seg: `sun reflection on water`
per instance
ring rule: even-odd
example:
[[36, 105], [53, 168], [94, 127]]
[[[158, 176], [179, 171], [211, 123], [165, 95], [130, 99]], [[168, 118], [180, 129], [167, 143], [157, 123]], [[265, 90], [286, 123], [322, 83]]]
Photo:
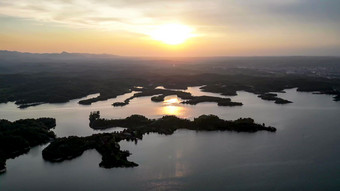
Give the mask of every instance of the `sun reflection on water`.
[[165, 98], [164, 103], [170, 105], [168, 104], [173, 104], [180, 103], [180, 100], [176, 97], [172, 98], [166, 99]]
[[166, 115], [180, 115], [182, 108], [178, 106], [164, 106], [166, 107], [162, 107], [162, 113]]
[[180, 104], [181, 100], [180, 100], [175, 96], [176, 97], [171, 96], [167, 96], [169, 97], [166, 97], [161, 108], [160, 114], [163, 115], [170, 115], [183, 116], [185, 112], [185, 107], [181, 106]]

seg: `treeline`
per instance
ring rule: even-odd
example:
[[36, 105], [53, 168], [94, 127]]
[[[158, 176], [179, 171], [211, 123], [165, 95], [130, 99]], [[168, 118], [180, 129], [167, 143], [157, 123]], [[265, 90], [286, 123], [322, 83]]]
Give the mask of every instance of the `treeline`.
[[123, 127], [127, 128], [132, 131], [138, 132], [138, 134], [143, 134], [153, 132], [163, 134], [171, 134], [178, 129], [186, 129], [200, 131], [226, 131], [249, 132], [254, 132], [262, 130], [270, 131], [271, 132], [275, 132], [276, 128], [268, 126], [264, 124], [259, 124], [255, 123], [253, 119], [249, 118], [241, 118], [237, 120], [225, 120], [221, 119], [217, 116], [213, 115], [202, 115], [196, 118], [192, 121], [186, 119], [182, 119], [175, 116], [165, 116], [161, 118], [157, 119], [149, 119], [144, 116], [140, 115], [132, 115], [124, 119], [106, 119], [100, 118], [100, 114], [98, 110], [97, 112], [91, 112], [90, 117], [90, 127], [94, 129], [105, 129], [115, 127]]
[[[340, 79], [331, 79], [324, 77], [314, 77], [302, 75], [293, 75], [282, 73], [276, 73], [257, 70], [254, 64], [253, 69], [245, 68], [227, 68], [223, 63], [215, 64], [216, 68], [210, 68], [210, 64], [203, 65], [197, 64], [169, 65], [166, 60], [156, 64], [152, 64], [138, 60], [129, 60], [129, 64], [115, 63], [117, 64], [77, 64], [73, 63], [65, 64], [60, 63], [48, 64], [50, 63], [43, 64], [44, 70], [38, 73], [33, 70], [29, 70], [25, 72], [14, 72], [7, 74], [0, 74], [0, 103], [12, 101], [23, 108], [33, 106], [44, 103], [62, 103], [74, 99], [84, 97], [90, 94], [100, 93], [98, 97], [79, 101], [80, 104], [90, 104], [97, 101], [106, 100], [132, 91], [135, 86], [141, 86], [151, 91], [151, 93], [145, 92], [138, 96], [156, 96], [152, 91], [161, 91], [153, 89], [158, 86], [175, 89], [184, 89], [190, 86], [199, 86], [206, 85], [201, 89], [208, 92], [219, 93], [226, 95], [236, 95], [238, 91], [246, 91], [259, 95], [272, 92], [281, 92], [285, 89], [290, 88], [296, 88], [300, 91], [313, 92], [319, 92], [325, 94], [334, 95], [334, 100], [338, 102], [340, 94]], [[152, 101], [161, 101], [167, 93], [161, 92], [162, 96], [154, 97]], [[186, 95], [175, 93], [179, 97], [186, 97]], [[22, 64], [32, 68], [34, 64]], [[277, 103], [283, 102], [283, 100], [278, 100]], [[123, 102], [117, 105], [128, 104]], [[253, 58], [248, 61], [251, 62]]]
[[50, 141], [55, 138], [55, 133], [49, 130], [55, 127], [56, 123], [55, 119], [51, 118], [40, 118], [38, 119], [23, 119], [12, 122], [4, 119], [0, 120], [0, 172], [5, 172], [5, 163], [7, 159], [16, 157], [24, 153], [29, 152], [30, 148]]
[[102, 156], [102, 160], [98, 166], [105, 168], [122, 167], [133, 167], [138, 166], [136, 163], [128, 161], [127, 157], [131, 155], [128, 151], [121, 151], [118, 142], [123, 139], [118, 134], [114, 133], [107, 133], [105, 134], [98, 134], [86, 137], [80, 137], [72, 136], [64, 138], [58, 138], [54, 141], [47, 147], [43, 150], [42, 154], [44, 159], [51, 162], [59, 162], [72, 159], [82, 155], [83, 152], [90, 149], [96, 149]]
[[112, 104], [115, 107], [121, 107], [129, 104], [130, 100], [139, 97], [152, 96], [150, 101], [157, 102], [163, 102], [166, 96], [173, 95], [175, 95], [185, 101], [180, 102], [183, 104], [197, 105], [195, 104], [206, 102], [213, 102], [217, 103], [218, 106], [242, 106], [243, 104], [239, 102], [232, 102], [230, 98], [225, 98], [210, 96], [192, 96], [191, 93], [178, 90], [156, 89], [154, 89], [142, 88], [138, 90], [139, 92], [128, 98], [123, 102], [116, 102]]
[[120, 132], [97, 134], [86, 137], [79, 137], [73, 136], [61, 138], [58, 138], [43, 150], [43, 158], [48, 161], [53, 162], [60, 162], [72, 159], [82, 155], [84, 151], [91, 149], [96, 149], [102, 156], [102, 160], [98, 166], [105, 168], [122, 167], [134, 167], [139, 165], [128, 160], [127, 157], [132, 154], [128, 151], [123, 151], [120, 149], [119, 142], [123, 140], [136, 142], [142, 139], [145, 134], [154, 133], [169, 135], [173, 134], [177, 129], [184, 129], [200, 131], [226, 131], [249, 132], [254, 132], [262, 130], [273, 132], [275, 132], [276, 128], [255, 123], [253, 119], [249, 118], [242, 118], [232, 121], [225, 120], [213, 115], [202, 115], [191, 121], [187, 119], [182, 119], [175, 116], [167, 116], [157, 119], [149, 119], [144, 116], [138, 115], [132, 115], [124, 119], [113, 119], [109, 120], [100, 118], [100, 111], [95, 111], [90, 113], [89, 119], [90, 121], [90, 127], [94, 129], [104, 129], [114, 127], [122, 127], [127, 128]]

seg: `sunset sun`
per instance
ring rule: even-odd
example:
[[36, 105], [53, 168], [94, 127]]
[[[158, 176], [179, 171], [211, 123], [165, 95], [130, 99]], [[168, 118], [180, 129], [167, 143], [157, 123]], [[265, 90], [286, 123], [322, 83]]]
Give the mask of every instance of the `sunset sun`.
[[165, 24], [167, 25], [162, 25], [158, 27], [153, 31], [151, 32], [150, 37], [155, 40], [160, 41], [166, 44], [171, 45], [176, 45], [184, 43], [186, 40], [194, 36], [192, 32], [193, 32], [193, 29], [188, 26], [180, 24]]

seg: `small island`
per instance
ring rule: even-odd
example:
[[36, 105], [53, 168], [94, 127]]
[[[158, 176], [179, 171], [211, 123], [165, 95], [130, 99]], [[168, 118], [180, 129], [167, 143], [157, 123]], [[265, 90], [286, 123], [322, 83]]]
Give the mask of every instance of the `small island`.
[[264, 100], [270, 101], [274, 101], [274, 103], [279, 104], [288, 104], [293, 102], [277, 97], [278, 95], [274, 93], [265, 93], [258, 96], [258, 97]]
[[37, 119], [25, 119], [19, 120], [12, 122], [4, 119], [0, 120], [0, 173], [4, 173], [6, 170], [6, 159], [14, 158], [29, 151], [31, 147], [32, 147], [49, 142], [55, 138], [55, 134], [50, 130], [56, 126], [56, 121], [52, 118], [41, 118]]
[[132, 100], [134, 97], [133, 96], [127, 99], [123, 102], [116, 102], [112, 104], [114, 107], [122, 107], [129, 104], [130, 100]]
[[195, 105], [199, 103], [206, 102], [215, 102], [219, 105], [217, 106], [242, 106], [243, 104], [239, 102], [232, 102], [230, 98], [224, 98], [209, 96], [193, 96], [192, 98], [186, 101], [181, 102], [181, 103], [186, 104]]
[[20, 109], [24, 109], [29, 107], [36, 106], [43, 104], [44, 103], [28, 103], [26, 104], [22, 104], [17, 107]]
[[91, 149], [96, 149], [102, 156], [102, 160], [98, 166], [105, 168], [124, 167], [135, 167], [139, 165], [128, 160], [127, 157], [132, 154], [128, 151], [121, 151], [119, 143], [122, 140], [138, 142], [138, 140], [142, 140], [145, 134], [154, 133], [169, 135], [173, 134], [177, 129], [185, 129], [199, 131], [225, 131], [248, 132], [266, 131], [275, 132], [276, 128], [255, 123], [253, 119], [249, 118], [242, 118], [232, 121], [220, 119], [219, 117], [212, 115], [202, 115], [192, 121], [187, 119], [182, 119], [175, 116], [164, 116], [158, 119], [149, 119], [141, 115], [132, 115], [124, 119], [111, 119], [109, 120], [100, 118], [100, 111], [90, 112], [89, 120], [91, 128], [98, 130], [117, 127], [122, 127], [127, 128], [120, 132], [96, 134], [88, 137], [80, 137], [72, 136], [64, 138], [58, 138], [43, 150], [42, 154], [44, 159], [51, 162], [61, 162], [65, 160], [70, 160], [82, 155], [84, 151]]

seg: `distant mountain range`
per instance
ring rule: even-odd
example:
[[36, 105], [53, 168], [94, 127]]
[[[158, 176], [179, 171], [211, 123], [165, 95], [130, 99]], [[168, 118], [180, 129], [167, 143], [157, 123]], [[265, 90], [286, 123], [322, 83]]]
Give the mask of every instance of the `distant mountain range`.
[[[133, 70], [140, 67], [145, 68], [152, 66], [153, 70], [161, 68], [162, 72], [172, 71], [176, 67], [177, 73], [190, 71], [192, 73], [217, 73], [224, 74], [228, 72], [232, 74], [236, 74], [240, 73], [245, 74], [250, 70], [250, 72], [257, 71], [281, 74], [293, 74], [333, 78], [340, 78], [340, 57], [314, 56], [281, 56], [275, 57], [271, 56], [243, 57], [157, 57], [129, 57], [107, 54], [67, 53], [69, 52], [53, 53], [32, 53], [4, 50], [0, 50], [0, 74], [13, 73], [29, 72], [33, 71], [38, 72], [49, 72], [57, 69], [61, 71], [74, 66], [79, 70], [85, 69], [87, 66], [95, 67], [94, 70], [98, 70], [99, 65], [115, 66], [121, 69], [124, 67], [131, 67], [127, 70]], [[78, 67], [81, 65], [85, 67]]]
[[102, 59], [106, 60], [115, 59], [122, 59], [123, 57], [115, 55], [107, 54], [98, 54], [76, 53], [70, 53], [66, 52], [56, 53], [34, 53], [22, 52], [14, 51], [0, 50], [0, 61], [28, 61], [26, 62], [35, 61], [74, 61], [86, 59], [87, 60], [91, 60], [96, 59], [94, 60]]

